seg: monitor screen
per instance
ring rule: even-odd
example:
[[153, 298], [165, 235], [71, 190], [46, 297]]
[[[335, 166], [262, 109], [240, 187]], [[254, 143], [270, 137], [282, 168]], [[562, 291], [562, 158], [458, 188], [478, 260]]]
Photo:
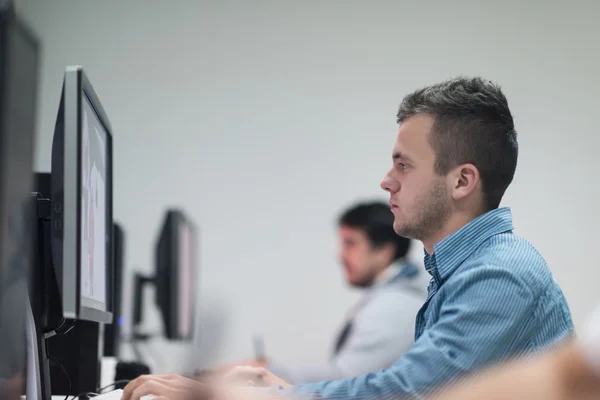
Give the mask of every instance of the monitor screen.
[[106, 215], [107, 195], [106, 191], [107, 169], [107, 134], [97, 115], [93, 109], [86, 95], [82, 95], [82, 106], [81, 181], [81, 232], [80, 236], [81, 252], [81, 271], [80, 280], [82, 305], [98, 309], [106, 310], [107, 296], [107, 263], [110, 259], [107, 253], [107, 220]]
[[[153, 281], [156, 286], [156, 303], [160, 310], [164, 321], [165, 336], [171, 340], [193, 340], [195, 327], [196, 279], [197, 274], [196, 251], [197, 231], [194, 223], [180, 211], [175, 209], [170, 209], [166, 213], [155, 247], [156, 272]], [[137, 308], [134, 314], [134, 324], [139, 324], [141, 320], [141, 309]], [[142, 300], [138, 298], [137, 303], [140, 308]]]
[[179, 274], [179, 294], [179, 312], [180, 316], [178, 321], [179, 327], [179, 335], [182, 337], [190, 337], [193, 333], [194, 296], [192, 294], [193, 270], [192, 257], [192, 231], [190, 226], [185, 222], [179, 224], [179, 266], [178, 270]]

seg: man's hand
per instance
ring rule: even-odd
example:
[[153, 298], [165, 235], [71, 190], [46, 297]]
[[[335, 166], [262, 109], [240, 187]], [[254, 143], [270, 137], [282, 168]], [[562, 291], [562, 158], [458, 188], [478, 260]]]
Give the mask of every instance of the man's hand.
[[264, 387], [276, 387], [281, 386], [285, 388], [290, 387], [291, 385], [262, 367], [240, 366], [234, 368], [223, 377], [223, 381], [228, 383], [242, 385]]
[[226, 364], [218, 368], [216, 371], [217, 374], [225, 375], [232, 370], [237, 367], [243, 366], [256, 367], [262, 367], [262, 368], [266, 367], [268, 363], [266, 359], [256, 359], [252, 360], [237, 362]]
[[[143, 396], [150, 395], [158, 396], [152, 400], [277, 400], [282, 400], [281, 396], [257, 390], [253, 390], [246, 386], [266, 386], [278, 384], [288, 384], [261, 368], [239, 367], [228, 376], [232, 381], [217, 380], [214, 385], [206, 385], [195, 380], [176, 375], [144, 375], [130, 382], [125, 388], [121, 400], [140, 400]], [[250, 377], [254, 379], [246, 379], [240, 387], [239, 382], [245, 377]], [[238, 385], [233, 384], [237, 378]]]
[[143, 375], [132, 381], [125, 387], [121, 400], [140, 400], [143, 396], [150, 395], [158, 396], [155, 400], [215, 400], [214, 392], [210, 387], [194, 380], [177, 375]]

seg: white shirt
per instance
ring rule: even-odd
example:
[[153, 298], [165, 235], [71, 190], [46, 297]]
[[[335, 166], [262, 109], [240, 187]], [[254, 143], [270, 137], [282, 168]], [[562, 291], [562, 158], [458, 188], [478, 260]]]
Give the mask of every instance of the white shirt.
[[388, 282], [398, 274], [399, 274], [405, 264], [401, 263], [395, 263], [390, 266], [382, 271], [375, 277], [374, 281], [374, 285], [379, 286], [383, 285]]
[[387, 368], [401, 357], [414, 344], [414, 326], [417, 312], [423, 304], [427, 294], [426, 290], [427, 284], [423, 277], [426, 273], [421, 267], [417, 267], [417, 274], [395, 279], [406, 265], [398, 264], [385, 269], [377, 278], [374, 285], [369, 288], [367, 292], [350, 312], [348, 318], [352, 322], [352, 327], [342, 348], [331, 359], [328, 364], [311, 366], [271, 364], [267, 366], [271, 372], [292, 384], [330, 380], [335, 380], [357, 376]]

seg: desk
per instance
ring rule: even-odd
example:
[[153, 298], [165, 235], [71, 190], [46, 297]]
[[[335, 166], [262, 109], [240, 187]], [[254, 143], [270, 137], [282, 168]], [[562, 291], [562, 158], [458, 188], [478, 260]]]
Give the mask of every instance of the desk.
[[[67, 395], [53, 395], [51, 400], [65, 400], [65, 396]], [[22, 395], [20, 399], [22, 400], [26, 400], [26, 396]], [[69, 396], [70, 399], [73, 396]]]

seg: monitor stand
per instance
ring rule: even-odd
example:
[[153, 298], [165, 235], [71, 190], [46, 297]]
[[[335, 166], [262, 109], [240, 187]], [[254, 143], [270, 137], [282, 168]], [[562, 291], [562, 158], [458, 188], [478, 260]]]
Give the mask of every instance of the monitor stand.
[[47, 342], [48, 338], [60, 334], [66, 334], [72, 327], [62, 316], [62, 307], [57, 278], [52, 261], [51, 244], [51, 201], [37, 192], [32, 194], [31, 202], [32, 212], [34, 219], [32, 262], [33, 267], [31, 272], [32, 280], [29, 295], [29, 304], [31, 312], [32, 322], [29, 331], [30, 335], [36, 339], [29, 346], [35, 359], [34, 364], [37, 390], [32, 393], [37, 393], [38, 400], [52, 400], [51, 393], [51, 380]]
[[42, 374], [40, 361], [38, 357], [40, 350], [38, 347], [38, 336], [32, 311], [30, 302], [28, 299], [26, 306], [26, 325], [27, 357], [27, 374], [26, 397], [29, 400], [41, 400], [43, 396], [42, 393]]
[[140, 342], [144, 342], [152, 338], [153, 335], [147, 334], [140, 332], [140, 327], [143, 317], [144, 291], [145, 287], [155, 285], [156, 280], [154, 276], [147, 276], [136, 272], [134, 279], [133, 319], [131, 344], [137, 361], [141, 363], [144, 361], [143, 357], [138, 345]]

